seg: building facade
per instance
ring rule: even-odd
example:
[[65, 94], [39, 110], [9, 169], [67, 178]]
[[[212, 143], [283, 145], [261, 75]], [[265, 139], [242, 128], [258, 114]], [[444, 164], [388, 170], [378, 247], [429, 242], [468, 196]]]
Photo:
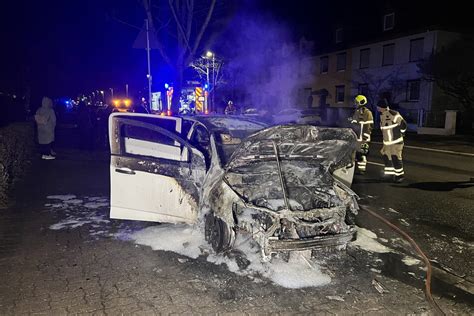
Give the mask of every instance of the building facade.
[[[398, 109], [405, 114], [413, 129], [419, 124], [423, 113], [446, 110], [452, 108], [452, 101], [431, 81], [425, 79], [418, 66], [422, 62], [427, 59], [434, 53], [459, 38], [461, 34], [439, 30], [429, 30], [424, 32], [417, 32], [356, 45], [343, 50], [337, 50], [306, 58], [299, 70], [302, 84], [298, 88], [298, 104], [330, 112], [327, 117], [334, 123], [349, 114], [354, 105], [353, 100], [356, 94], [365, 94], [368, 98], [370, 107], [374, 110], [378, 100], [386, 98], [393, 107]], [[310, 103], [304, 102], [309, 95], [313, 96]]]

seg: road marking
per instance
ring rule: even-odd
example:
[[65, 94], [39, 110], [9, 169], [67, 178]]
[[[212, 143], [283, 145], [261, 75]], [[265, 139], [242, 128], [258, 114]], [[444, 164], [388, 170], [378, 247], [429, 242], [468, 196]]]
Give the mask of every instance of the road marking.
[[372, 161], [367, 161], [368, 164], [377, 165], [378, 166], [385, 167], [385, 165], [380, 163], [370, 162]]
[[[416, 149], [421, 150], [435, 152], [451, 154], [464, 156], [473, 157], [474, 157], [474, 153], [469, 153], [461, 152], [446, 150], [437, 149], [421, 147], [413, 146], [409, 146], [405, 145], [404, 148]], [[371, 143], [383, 145], [383, 143], [381, 142], [373, 142]]]

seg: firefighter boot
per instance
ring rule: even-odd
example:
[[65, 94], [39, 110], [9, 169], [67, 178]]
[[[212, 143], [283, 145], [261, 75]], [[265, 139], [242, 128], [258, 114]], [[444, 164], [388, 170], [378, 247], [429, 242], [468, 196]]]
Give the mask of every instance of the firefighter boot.
[[400, 156], [396, 155], [392, 155], [391, 157], [392, 159], [394, 170], [394, 177], [393, 181], [396, 183], [402, 183], [404, 179], [404, 172], [403, 163], [401, 158], [401, 154]]
[[395, 173], [394, 170], [393, 163], [389, 156], [387, 155], [383, 155], [384, 165], [385, 165], [383, 174], [382, 179], [382, 180], [386, 181], [392, 179]]
[[359, 152], [356, 152], [356, 173], [360, 175], [364, 175], [366, 170], [367, 161], [366, 156]]

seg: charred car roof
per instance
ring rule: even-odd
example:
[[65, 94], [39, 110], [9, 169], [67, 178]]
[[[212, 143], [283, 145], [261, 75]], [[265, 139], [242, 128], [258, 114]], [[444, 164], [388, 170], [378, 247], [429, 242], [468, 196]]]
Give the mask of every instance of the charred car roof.
[[220, 131], [220, 132], [232, 130], [244, 130], [248, 129], [255, 130], [262, 129], [269, 126], [268, 124], [246, 117], [242, 116], [233, 116], [215, 115], [211, 116], [205, 115], [196, 115], [198, 116], [186, 117], [182, 117], [185, 119], [198, 122], [204, 125], [209, 131], [213, 132]]

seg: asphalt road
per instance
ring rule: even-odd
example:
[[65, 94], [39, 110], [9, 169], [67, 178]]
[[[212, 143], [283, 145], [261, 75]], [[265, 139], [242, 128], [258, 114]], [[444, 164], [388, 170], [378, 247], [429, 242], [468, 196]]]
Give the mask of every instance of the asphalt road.
[[[434, 288], [442, 289], [446, 283], [454, 284], [459, 288], [467, 289], [468, 293], [474, 294], [474, 241], [474, 155], [448, 154], [431, 147], [425, 149], [415, 148], [406, 148], [404, 152], [405, 182], [401, 184], [385, 182], [380, 178], [383, 170], [383, 164], [379, 152], [381, 144], [372, 144], [367, 175], [356, 177], [352, 188], [361, 196], [361, 204], [367, 204], [401, 228], [415, 239], [431, 260], [434, 268], [435, 282]], [[366, 227], [372, 227], [371, 216], [366, 212], [362, 211], [358, 218], [359, 225]], [[384, 232], [380, 234], [381, 238], [391, 231], [385, 224]], [[455, 147], [451, 151], [459, 150]]]
[[[377, 234], [377, 242], [394, 250], [387, 252], [371, 252], [351, 244], [346, 251], [334, 254], [321, 253], [315, 260], [332, 280], [327, 286], [288, 290], [260, 276], [242, 276], [231, 272], [223, 265], [208, 262], [205, 255], [192, 259], [172, 252], [156, 251], [123, 238], [123, 232], [138, 231], [157, 224], [122, 221], [106, 221], [108, 216], [109, 174], [107, 154], [98, 152], [86, 153], [65, 147], [58, 148], [59, 158], [54, 161], [35, 161], [31, 172], [15, 191], [15, 206], [0, 212], [0, 311], [4, 315], [33, 314], [61, 315], [68, 314], [95, 314], [100, 315], [178, 313], [303, 313], [307, 314], [322, 313], [419, 314], [433, 311], [427, 303], [421, 290], [423, 283], [423, 264], [402, 264], [403, 258], [416, 256], [405, 242], [389, 228], [363, 211], [358, 215], [357, 224]], [[449, 155], [430, 157], [426, 163], [420, 163], [418, 153], [406, 151], [406, 183], [398, 185], [378, 182], [379, 165], [369, 165], [368, 174], [355, 180], [354, 189], [361, 197], [361, 203], [367, 204], [412, 235], [433, 261], [435, 268], [434, 296], [446, 313], [469, 314], [474, 313], [472, 290], [474, 249], [472, 233], [474, 186], [462, 183], [472, 176], [469, 162]], [[63, 208], [47, 196], [72, 194], [78, 206]], [[79, 226], [58, 224], [82, 217], [84, 221]], [[380, 163], [374, 150], [370, 161]], [[435, 166], [440, 161], [446, 163], [448, 168]], [[96, 219], [90, 223], [91, 211]]]
[[419, 149], [405, 148], [403, 153], [406, 182], [401, 184], [379, 183], [383, 167], [383, 163], [379, 152], [381, 148], [381, 144], [373, 144], [369, 156], [368, 175], [356, 179], [354, 189], [360, 195], [378, 196], [382, 199], [377, 205], [388, 208], [392, 208], [411, 218], [441, 225], [461, 232], [470, 238], [474, 238], [474, 156], [469, 156], [431, 151]]

